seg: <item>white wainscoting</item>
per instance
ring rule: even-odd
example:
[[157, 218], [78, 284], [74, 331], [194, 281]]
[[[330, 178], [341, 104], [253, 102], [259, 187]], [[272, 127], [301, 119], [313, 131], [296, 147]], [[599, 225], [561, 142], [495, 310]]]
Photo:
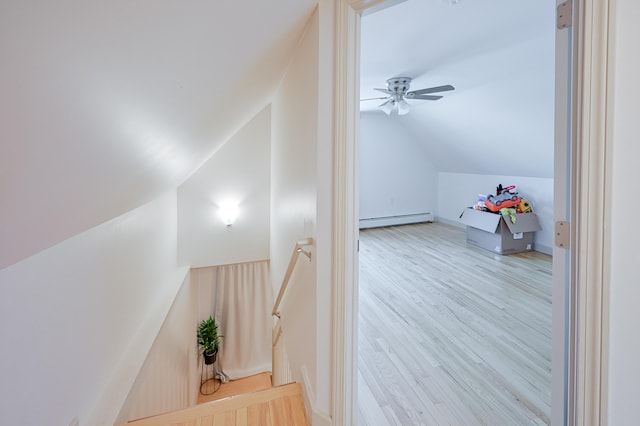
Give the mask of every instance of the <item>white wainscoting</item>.
[[[293, 379], [291, 370], [284, 341], [281, 335], [273, 347], [272, 357], [273, 361], [272, 372], [272, 382], [274, 386], [277, 386], [293, 382]], [[280, 330], [279, 327], [274, 328], [274, 332], [278, 332], [275, 330]]]
[[199, 372], [197, 368], [198, 355], [195, 338], [197, 322], [196, 311], [198, 291], [187, 274], [133, 386], [117, 419], [116, 424], [125, 423], [129, 421], [189, 407], [195, 405], [199, 384]]

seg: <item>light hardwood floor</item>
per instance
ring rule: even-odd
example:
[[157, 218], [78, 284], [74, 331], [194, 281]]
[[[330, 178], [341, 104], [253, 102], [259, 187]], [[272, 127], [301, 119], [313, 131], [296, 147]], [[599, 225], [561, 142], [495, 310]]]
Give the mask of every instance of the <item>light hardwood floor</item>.
[[246, 393], [268, 389], [272, 387], [271, 376], [269, 372], [264, 372], [251, 376], [236, 380], [232, 380], [226, 383], [220, 384], [220, 387], [216, 392], [209, 395], [198, 394], [197, 404], [200, 404]]
[[503, 256], [465, 244], [465, 230], [438, 223], [431, 223], [360, 231], [358, 412], [360, 426], [387, 425], [504, 425], [548, 424], [550, 415], [551, 345], [551, 257], [535, 252]]
[[126, 424], [133, 426], [309, 426], [306, 416], [299, 383], [292, 383], [268, 389], [247, 393], [201, 404], [186, 409], [134, 421]]

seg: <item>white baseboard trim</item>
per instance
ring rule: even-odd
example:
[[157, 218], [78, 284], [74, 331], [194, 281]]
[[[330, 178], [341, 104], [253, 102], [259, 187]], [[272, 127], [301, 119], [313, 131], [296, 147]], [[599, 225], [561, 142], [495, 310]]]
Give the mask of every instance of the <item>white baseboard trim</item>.
[[459, 221], [455, 220], [448, 219], [440, 217], [436, 217], [434, 221], [452, 226], [460, 228], [466, 228], [466, 225]]
[[551, 255], [553, 254], [553, 248], [549, 246], [540, 244], [536, 244], [535, 241], [533, 245], [533, 250], [544, 254]]
[[314, 401], [315, 401], [313, 393], [309, 386], [310, 383], [306, 367], [301, 367], [302, 386], [303, 398], [308, 418], [312, 426], [332, 426], [332, 421], [330, 417], [327, 413], [322, 413], [315, 408]]
[[332, 420], [327, 415], [319, 413], [314, 411], [315, 412], [312, 412], [310, 424], [313, 426], [332, 426]]
[[359, 220], [359, 228], [361, 229], [408, 224], [427, 222], [432, 222], [434, 217], [432, 213], [420, 213], [416, 214], [400, 215], [383, 217], [369, 218], [364, 218]]

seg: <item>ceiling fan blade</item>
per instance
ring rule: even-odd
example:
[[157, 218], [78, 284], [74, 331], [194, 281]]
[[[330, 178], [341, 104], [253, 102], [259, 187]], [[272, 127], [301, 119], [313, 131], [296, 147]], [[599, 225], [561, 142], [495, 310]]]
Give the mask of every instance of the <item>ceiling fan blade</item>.
[[429, 100], [437, 100], [443, 98], [443, 96], [437, 95], [416, 95], [412, 94], [412, 96], [408, 96], [408, 94], [407, 93], [407, 98], [410, 99]]
[[374, 90], [379, 91], [385, 93], [389, 95], [393, 95], [395, 93], [387, 89], [375, 88], [374, 89]]
[[370, 98], [360, 99], [360, 101], [378, 100], [387, 99], [388, 99], [388, 97], [377, 97], [373, 98]]
[[442, 85], [444, 86], [440, 86], [428, 88], [407, 92], [406, 95], [410, 96], [415, 95], [422, 95], [432, 93], [447, 91], [455, 90], [454, 86], [448, 85]]

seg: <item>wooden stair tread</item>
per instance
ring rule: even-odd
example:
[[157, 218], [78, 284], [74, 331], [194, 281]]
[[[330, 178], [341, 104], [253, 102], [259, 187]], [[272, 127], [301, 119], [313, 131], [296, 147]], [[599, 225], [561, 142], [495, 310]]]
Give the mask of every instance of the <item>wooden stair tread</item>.
[[265, 372], [240, 379], [234, 380], [221, 384], [219, 389], [215, 393], [208, 395], [199, 394], [196, 403], [200, 404], [229, 397], [230, 396], [242, 394], [272, 388], [271, 374], [268, 372]]
[[292, 383], [267, 389], [229, 397], [222, 399], [201, 404], [186, 409], [129, 422], [127, 425], [144, 426], [148, 425], [161, 426], [179, 425], [190, 426], [266, 426], [309, 426], [305, 413], [301, 393], [300, 383]]

